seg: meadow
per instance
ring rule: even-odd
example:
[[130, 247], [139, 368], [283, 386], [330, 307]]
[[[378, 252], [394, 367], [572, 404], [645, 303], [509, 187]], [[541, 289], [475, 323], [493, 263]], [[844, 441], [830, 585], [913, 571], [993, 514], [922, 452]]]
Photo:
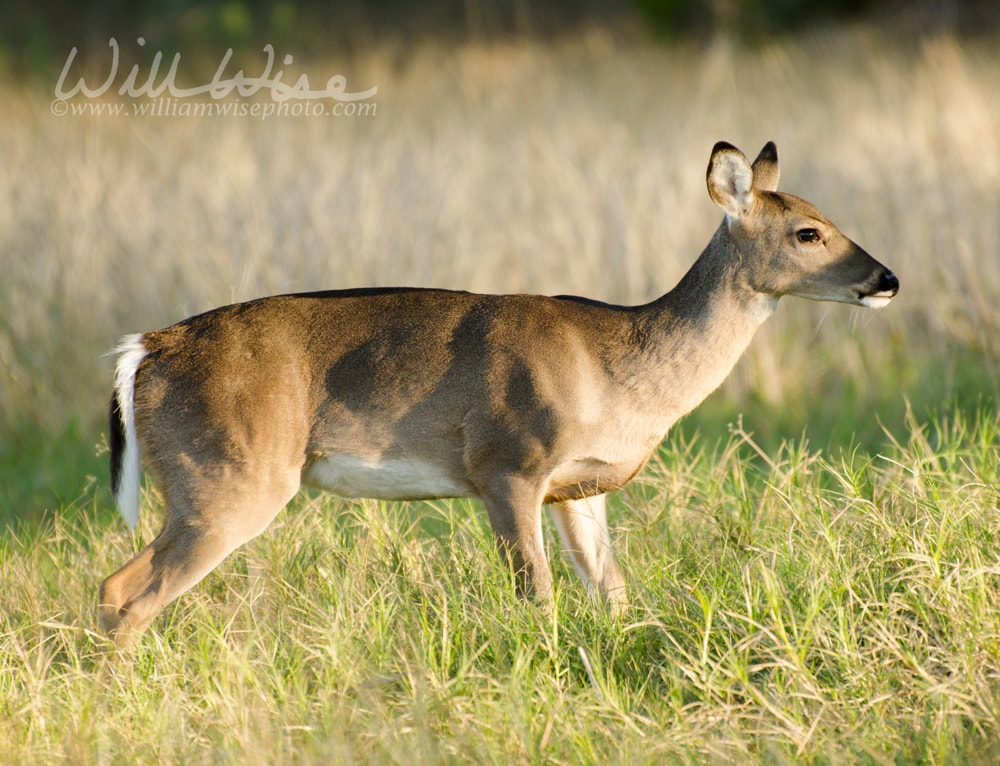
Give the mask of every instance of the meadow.
[[[4, 84], [0, 142], [0, 731], [1, 763], [451, 763], [994, 763], [1000, 756], [1000, 60], [995, 44], [940, 37], [904, 42], [858, 27], [748, 48], [664, 46], [595, 31], [559, 41], [378, 48], [344, 61], [303, 64], [318, 80], [341, 71], [354, 91], [378, 86], [374, 113], [338, 118], [169, 118], [53, 115], [45, 88]], [[107, 488], [104, 421], [111, 371], [106, 353], [124, 333], [156, 328], [217, 305], [279, 292], [371, 285], [425, 285], [493, 292], [573, 293], [624, 304], [649, 301], [671, 288], [707, 243], [721, 216], [705, 191], [705, 168], [714, 141], [727, 139], [752, 156], [770, 138], [778, 144], [784, 190], [805, 197], [901, 278], [901, 294], [882, 312], [784, 299], [727, 382], [671, 434], [644, 473], [610, 502], [611, 525], [633, 602], [619, 620], [589, 601], [548, 526], [557, 605], [549, 616], [520, 601], [497, 558], [483, 510], [473, 502], [355, 503], [303, 493], [270, 528], [165, 611], [131, 655], [119, 657], [96, 631], [96, 585], [159, 530], [157, 488], [146, 486], [139, 529], [131, 534], [113, 509]]]

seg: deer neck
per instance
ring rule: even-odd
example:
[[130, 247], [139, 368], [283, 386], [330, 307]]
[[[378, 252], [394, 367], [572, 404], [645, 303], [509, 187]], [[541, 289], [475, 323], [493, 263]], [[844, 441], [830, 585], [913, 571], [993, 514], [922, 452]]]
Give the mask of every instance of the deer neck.
[[748, 284], [745, 270], [740, 267], [743, 257], [724, 223], [695, 263], [674, 289], [659, 299], [640, 309], [645, 330], [637, 366], [643, 370], [644, 384], [638, 390], [648, 391], [645, 411], [661, 413], [663, 433], [679, 418], [692, 410], [723, 382], [747, 347], [758, 327], [773, 313], [777, 298], [757, 292]]

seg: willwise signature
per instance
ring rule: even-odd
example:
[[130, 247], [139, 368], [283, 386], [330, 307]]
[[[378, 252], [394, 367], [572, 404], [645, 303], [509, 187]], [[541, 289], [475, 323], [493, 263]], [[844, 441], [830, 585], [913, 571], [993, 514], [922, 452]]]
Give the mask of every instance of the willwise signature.
[[[212, 79], [207, 83], [190, 87], [179, 87], [175, 81], [181, 56], [179, 52], [174, 54], [169, 68], [158, 83], [157, 81], [164, 54], [158, 50], [154, 56], [148, 74], [142, 83], [139, 65], [134, 65], [116, 91], [121, 96], [158, 98], [166, 94], [175, 98], [184, 98], [206, 94], [217, 101], [236, 92], [241, 97], [250, 97], [262, 90], [269, 91], [273, 100], [279, 102], [290, 100], [333, 99], [339, 101], [357, 101], [373, 98], [377, 92], [377, 87], [354, 93], [346, 92], [346, 78], [342, 75], [334, 75], [328, 79], [324, 88], [312, 89], [307, 75], [303, 74], [292, 84], [282, 82], [283, 71], [279, 70], [272, 75], [275, 55], [273, 45], [267, 44], [262, 48], [267, 57], [263, 72], [257, 77], [245, 75], [242, 68], [229, 78], [225, 73], [233, 52], [231, 48], [226, 51]], [[109, 73], [103, 83], [92, 89], [81, 76], [72, 87], [66, 88], [66, 79], [78, 52], [76, 46], [71, 49], [55, 88], [56, 99], [67, 100], [79, 94], [88, 98], [99, 98], [113, 88], [118, 77], [119, 59], [119, 44], [113, 36], [109, 41], [112, 56]], [[283, 61], [285, 66], [293, 63], [293, 56], [286, 55]], [[141, 36], [137, 41], [140, 46], [146, 45]]]

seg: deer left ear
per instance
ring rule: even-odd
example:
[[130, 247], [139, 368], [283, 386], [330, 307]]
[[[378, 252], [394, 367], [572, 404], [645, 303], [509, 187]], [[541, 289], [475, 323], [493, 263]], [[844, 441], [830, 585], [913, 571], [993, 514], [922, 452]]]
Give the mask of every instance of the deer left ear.
[[762, 149], [752, 164], [753, 180], [755, 188], [762, 191], [775, 192], [778, 186], [779, 175], [778, 157], [775, 142], [769, 141]]
[[754, 173], [746, 157], [735, 147], [725, 142], [719, 142], [714, 146], [707, 173], [707, 183], [710, 196], [729, 218], [739, 219], [752, 208], [755, 199], [754, 190]]

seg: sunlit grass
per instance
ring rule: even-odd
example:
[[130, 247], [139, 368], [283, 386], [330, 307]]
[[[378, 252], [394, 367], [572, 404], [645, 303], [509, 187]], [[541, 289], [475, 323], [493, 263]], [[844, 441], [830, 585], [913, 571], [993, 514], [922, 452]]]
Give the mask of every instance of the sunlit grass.
[[[901, 48], [859, 31], [828, 36], [758, 49], [667, 50], [590, 35], [548, 47], [534, 43], [418, 49], [402, 61], [381, 50], [352, 63], [352, 83], [379, 85], [377, 116], [364, 120], [59, 120], [48, 113], [49, 94], [6, 90], [0, 134], [0, 517], [0, 607], [0, 762], [488, 763], [993, 763], [999, 758], [1000, 428], [1000, 261], [996, 256], [1000, 172], [1000, 58], [989, 47], [941, 39]], [[325, 496], [300, 495], [275, 523], [159, 616], [132, 656], [118, 657], [96, 632], [96, 585], [158, 531], [160, 501], [151, 485], [134, 536], [109, 508], [100, 433], [111, 379], [104, 352], [124, 333], [159, 327], [211, 306], [276, 292], [369, 285], [417, 284], [500, 292], [576, 293], [617, 302], [647, 301], [671, 287], [708, 241], [720, 217], [703, 187], [709, 150], [721, 138], [753, 154], [768, 138], [778, 141], [783, 189], [805, 196], [901, 278], [902, 292], [882, 313], [784, 300], [721, 392], [678, 428], [638, 480], [611, 499], [611, 524], [633, 602], [618, 621], [590, 601], [555, 542], [548, 547], [558, 590], [551, 616], [517, 600], [480, 507], [468, 501], [348, 504]]]
[[[300, 497], [272, 528], [232, 556], [202, 584], [165, 610], [132, 655], [119, 656], [93, 631], [93, 581], [128, 558], [137, 540], [89, 506], [75, 506], [49, 519], [31, 536], [0, 541], [5, 586], [0, 596], [0, 741], [7, 762], [220, 762], [606, 762], [991, 762], [1000, 740], [999, 622], [1000, 422], [995, 413], [911, 425], [904, 441], [885, 440], [877, 454], [822, 455], [807, 443], [793, 441], [767, 456], [737, 427], [726, 442], [669, 439], [649, 474], [611, 508], [633, 604], [620, 621], [592, 605], [557, 545], [549, 546], [557, 581], [556, 610], [549, 616], [516, 599], [509, 575], [498, 562], [483, 514], [465, 500], [424, 504], [344, 503], [324, 497]], [[147, 506], [137, 538], [148, 538], [157, 525]]]

